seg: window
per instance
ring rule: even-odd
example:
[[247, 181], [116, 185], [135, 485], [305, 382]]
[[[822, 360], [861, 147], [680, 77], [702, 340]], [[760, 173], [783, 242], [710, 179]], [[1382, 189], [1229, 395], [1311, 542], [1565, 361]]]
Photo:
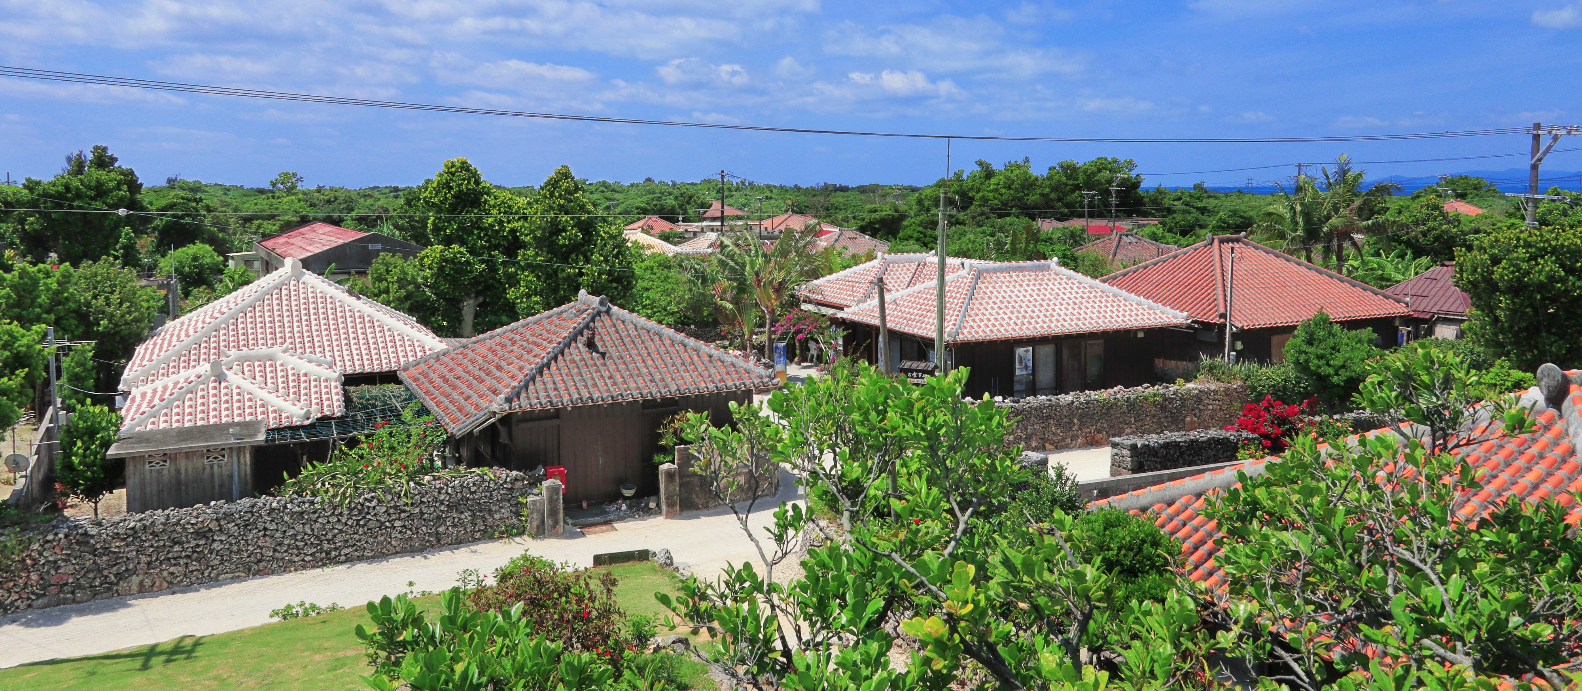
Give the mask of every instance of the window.
[[216, 448], [212, 449], [204, 449], [203, 456], [205, 465], [215, 465], [224, 464], [229, 462], [229, 456], [228, 449], [222, 448]]
[[1086, 382], [1089, 389], [1103, 388], [1104, 374], [1104, 342], [1100, 340], [1091, 340], [1086, 342]]
[[145, 469], [150, 470], [159, 470], [168, 468], [170, 463], [169, 455], [165, 454], [158, 454], [145, 457]]

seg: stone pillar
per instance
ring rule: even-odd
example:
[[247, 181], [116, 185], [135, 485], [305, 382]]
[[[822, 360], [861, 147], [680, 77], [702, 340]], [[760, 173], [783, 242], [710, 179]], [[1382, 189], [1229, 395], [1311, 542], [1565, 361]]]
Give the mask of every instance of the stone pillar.
[[526, 525], [526, 534], [535, 537], [545, 537], [545, 501], [543, 495], [532, 495], [525, 499], [524, 517]]
[[544, 536], [549, 537], [561, 537], [564, 533], [563, 504], [563, 491], [562, 484], [557, 480], [552, 479], [546, 481], [542, 484]]
[[667, 519], [679, 517], [681, 513], [680, 498], [679, 467], [674, 463], [664, 463], [659, 469], [660, 502], [662, 517]]

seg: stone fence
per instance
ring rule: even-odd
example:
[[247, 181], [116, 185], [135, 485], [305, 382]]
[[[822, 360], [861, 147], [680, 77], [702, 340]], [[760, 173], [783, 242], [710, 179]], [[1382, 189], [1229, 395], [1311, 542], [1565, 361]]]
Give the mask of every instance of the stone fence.
[[[715, 494], [710, 478], [693, 470], [698, 458], [687, 445], [675, 447], [675, 462], [660, 466], [660, 501], [663, 518], [675, 518], [684, 514], [715, 508], [726, 505]], [[735, 503], [753, 498], [771, 498], [778, 495], [780, 488], [780, 466], [763, 459], [751, 473], [745, 468], [737, 472], [734, 478], [737, 485], [731, 498]]]
[[62, 519], [25, 531], [0, 534], [0, 614], [118, 596], [301, 570], [480, 541], [505, 533], [525, 533], [524, 501], [537, 487], [525, 474], [498, 469], [413, 485], [408, 502], [397, 495], [364, 494], [344, 505], [332, 500], [304, 497], [262, 497], [104, 518]]
[[1246, 390], [1243, 384], [1192, 383], [1181, 386], [1165, 385], [1095, 391], [998, 401], [1016, 420], [1007, 441], [1037, 451], [1107, 445], [1112, 437], [1205, 429], [1220, 429], [1234, 423], [1246, 403]]
[[1213, 429], [1111, 438], [1111, 477], [1175, 469], [1228, 463], [1237, 460], [1240, 443], [1259, 440], [1258, 436], [1247, 432]]

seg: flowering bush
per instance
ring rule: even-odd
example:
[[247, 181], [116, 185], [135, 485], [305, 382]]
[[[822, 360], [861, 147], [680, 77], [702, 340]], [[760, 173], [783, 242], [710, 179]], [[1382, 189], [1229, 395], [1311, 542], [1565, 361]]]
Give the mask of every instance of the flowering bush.
[[770, 330], [774, 335], [787, 342], [792, 351], [798, 355], [811, 352], [811, 345], [815, 344], [821, 347], [826, 347], [831, 334], [830, 323], [826, 316], [800, 309], [792, 309], [779, 320]]
[[505, 611], [521, 605], [520, 617], [535, 634], [561, 644], [566, 651], [590, 653], [619, 669], [628, 649], [624, 612], [617, 605], [614, 590], [617, 581], [609, 571], [572, 570], [541, 557], [525, 553], [495, 571], [495, 584], [474, 589], [467, 593], [467, 600], [472, 607], [481, 612]]
[[1247, 403], [1234, 425], [1226, 426], [1225, 430], [1246, 432], [1260, 436], [1259, 444], [1264, 455], [1281, 453], [1288, 447], [1295, 434], [1314, 427], [1316, 423], [1307, 413], [1308, 409], [1316, 403], [1316, 398], [1310, 398], [1298, 405], [1285, 404], [1266, 394], [1260, 403]]
[[400, 421], [382, 420], [374, 425], [372, 431], [358, 438], [351, 439], [335, 448], [329, 460], [308, 464], [296, 477], [288, 479], [277, 491], [284, 496], [317, 496], [334, 498], [346, 503], [362, 491], [382, 492], [394, 488], [405, 498], [412, 483], [425, 476], [462, 474], [475, 471], [445, 468], [431, 457], [446, 439], [446, 431], [427, 414], [420, 414], [421, 407], [415, 403], [403, 412]]

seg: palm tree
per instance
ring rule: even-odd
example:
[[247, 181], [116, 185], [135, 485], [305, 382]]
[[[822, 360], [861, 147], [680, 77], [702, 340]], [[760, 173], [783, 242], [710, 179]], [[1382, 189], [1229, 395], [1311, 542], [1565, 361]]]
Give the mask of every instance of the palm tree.
[[799, 284], [816, 275], [816, 254], [811, 250], [818, 226], [815, 221], [802, 230], [788, 230], [772, 245], [767, 246], [751, 233], [741, 233], [722, 239], [717, 258], [719, 268], [731, 284], [730, 298], [720, 299], [720, 305], [747, 328], [748, 319], [744, 318], [740, 297], [750, 298], [761, 314], [766, 336], [766, 358], [773, 358], [773, 340], [769, 333], [782, 306]]
[[1363, 252], [1359, 237], [1396, 229], [1400, 222], [1396, 219], [1382, 217], [1387, 198], [1401, 189], [1394, 182], [1381, 182], [1363, 190], [1365, 171], [1354, 169], [1348, 156], [1342, 154], [1337, 159], [1333, 169], [1321, 167], [1321, 180], [1300, 176], [1291, 192], [1282, 191], [1274, 203], [1259, 212], [1254, 230], [1284, 250], [1302, 249], [1306, 261], [1312, 262], [1314, 249], [1339, 272], [1346, 272], [1345, 254], [1348, 246], [1360, 257]]

